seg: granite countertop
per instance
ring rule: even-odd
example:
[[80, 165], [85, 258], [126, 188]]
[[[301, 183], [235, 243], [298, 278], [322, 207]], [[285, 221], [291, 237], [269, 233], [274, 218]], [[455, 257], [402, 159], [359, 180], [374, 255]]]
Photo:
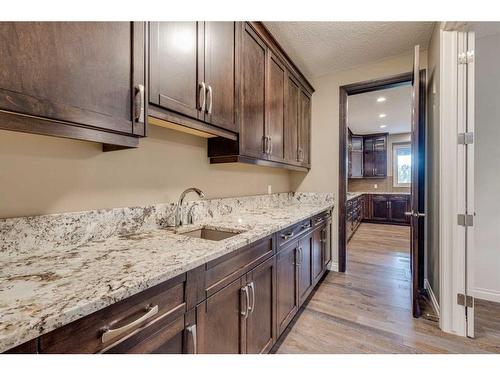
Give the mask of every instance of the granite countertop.
[[408, 192], [393, 192], [375, 191], [372, 191], [368, 192], [348, 192], [347, 195], [347, 199], [348, 201], [358, 197], [365, 194], [374, 194], [393, 195], [410, 195], [410, 193]]
[[320, 212], [332, 208], [333, 202], [319, 201], [304, 203], [292, 203], [275, 207], [253, 207], [223, 216], [204, 220], [182, 229], [196, 229], [203, 225], [216, 229], [244, 232], [220, 241], [209, 241], [177, 234], [168, 229], [156, 229], [141, 233], [116, 236], [103, 240], [90, 242], [71, 248], [57, 244], [47, 248], [38, 248], [28, 253], [22, 252], [16, 256], [14, 252], [0, 253], [0, 353], [80, 318], [226, 254]]

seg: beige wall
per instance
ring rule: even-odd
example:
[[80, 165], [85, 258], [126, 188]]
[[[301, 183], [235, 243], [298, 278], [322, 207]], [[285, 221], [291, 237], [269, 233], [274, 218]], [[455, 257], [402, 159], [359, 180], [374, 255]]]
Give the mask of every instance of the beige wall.
[[[410, 50], [408, 55], [399, 56], [348, 70], [336, 72], [314, 79], [312, 83], [316, 90], [313, 96], [312, 105], [312, 153], [311, 157], [312, 169], [307, 175], [296, 173], [291, 174], [291, 189], [295, 191], [332, 191], [337, 198], [338, 191], [339, 137], [339, 87], [347, 84], [385, 77], [392, 75], [412, 71], [412, 57]], [[336, 260], [338, 251], [337, 244], [338, 232], [337, 213], [335, 209], [333, 228], [334, 260]], [[427, 67], [427, 54], [424, 50], [421, 54], [421, 63], [423, 67]]]
[[142, 140], [138, 149], [102, 153], [100, 144], [4, 131], [0, 131], [0, 218], [112, 207], [128, 206], [175, 201], [182, 190], [192, 185], [203, 189], [209, 198], [267, 193], [268, 184], [272, 185], [273, 192], [290, 191], [289, 171], [279, 169], [237, 164], [212, 166], [208, 163], [206, 140], [201, 138], [162, 128], [150, 126], [150, 137]]

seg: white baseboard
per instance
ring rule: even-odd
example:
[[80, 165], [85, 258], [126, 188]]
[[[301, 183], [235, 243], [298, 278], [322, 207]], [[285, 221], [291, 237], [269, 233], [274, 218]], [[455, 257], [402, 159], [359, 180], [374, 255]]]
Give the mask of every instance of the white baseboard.
[[332, 261], [329, 266], [328, 269], [331, 271], [338, 272], [338, 262], [336, 262]]
[[437, 314], [438, 317], [440, 317], [440, 308], [439, 303], [436, 297], [428, 280], [426, 279], [424, 279], [424, 288], [427, 289], [428, 292], [434, 309]]
[[497, 291], [480, 288], [474, 288], [472, 292], [473, 297], [476, 298], [484, 300], [492, 301], [493, 302], [500, 303], [500, 291]]

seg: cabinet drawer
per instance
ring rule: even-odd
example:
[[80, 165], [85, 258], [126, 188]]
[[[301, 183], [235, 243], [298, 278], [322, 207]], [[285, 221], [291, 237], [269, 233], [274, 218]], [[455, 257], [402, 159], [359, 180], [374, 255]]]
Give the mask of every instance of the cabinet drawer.
[[305, 233], [312, 228], [312, 222], [310, 218], [299, 223], [289, 227], [285, 229], [278, 233], [278, 237], [277, 241], [280, 248], [291, 241], [298, 239], [301, 235]]
[[[112, 346], [141, 332], [144, 327], [149, 327], [152, 322], [178, 317], [186, 311], [185, 293], [186, 285], [186, 275], [183, 274], [119, 302], [40, 337], [40, 353], [95, 353], [105, 351]], [[129, 327], [121, 333], [119, 329], [124, 327]]]
[[331, 216], [330, 212], [323, 212], [316, 216], [312, 219], [312, 223], [314, 228], [320, 226], [328, 220]]
[[206, 264], [205, 279], [205, 291], [207, 297], [213, 294], [270, 257], [275, 253], [274, 240], [274, 236], [269, 236], [264, 239], [249, 245], [235, 252], [214, 260]]
[[184, 313], [173, 320], [169, 317], [152, 322], [139, 332], [120, 342], [116, 345], [105, 351], [106, 354], [182, 354], [184, 351], [184, 330], [185, 326]]

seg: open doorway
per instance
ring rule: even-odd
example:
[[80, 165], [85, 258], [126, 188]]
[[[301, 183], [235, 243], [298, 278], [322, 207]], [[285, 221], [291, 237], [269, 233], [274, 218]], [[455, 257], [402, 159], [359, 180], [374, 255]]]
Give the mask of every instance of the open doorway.
[[340, 140], [339, 207], [339, 272], [349, 271], [349, 262], [360, 264], [369, 264], [372, 269], [379, 269], [386, 274], [388, 269], [395, 270], [394, 277], [402, 282], [398, 287], [408, 292], [402, 298], [416, 317], [420, 316], [419, 295], [424, 286], [423, 218], [424, 204], [424, 149], [425, 71], [419, 71], [417, 59], [414, 72], [367, 82], [340, 87]]

